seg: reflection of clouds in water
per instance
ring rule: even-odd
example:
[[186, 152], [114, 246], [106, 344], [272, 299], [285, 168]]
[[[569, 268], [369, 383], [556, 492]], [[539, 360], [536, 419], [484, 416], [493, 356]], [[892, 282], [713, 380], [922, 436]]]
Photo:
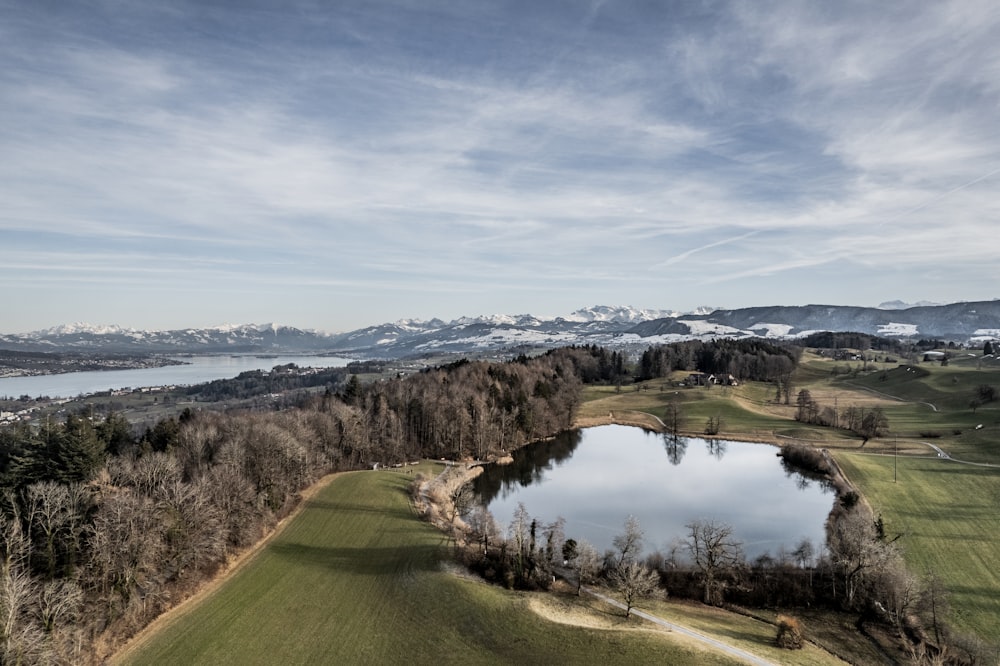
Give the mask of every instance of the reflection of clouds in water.
[[[646, 534], [646, 551], [667, 547], [670, 542], [687, 536], [686, 524], [697, 519], [712, 519], [733, 525], [749, 559], [767, 551], [774, 555], [782, 548], [790, 551], [804, 536], [821, 545], [825, 540], [823, 526], [833, 500], [817, 483], [801, 490], [801, 476], [787, 475], [773, 446], [724, 441], [711, 444], [701, 439], [688, 440], [681, 464], [672, 463], [662, 436], [623, 426], [606, 426], [584, 430], [578, 446], [558, 447], [562, 464], [552, 465], [535, 449], [530, 456], [546, 469], [543, 483], [507, 489], [488, 506], [500, 523], [508, 521], [521, 501], [531, 515], [543, 522], [566, 518], [566, 536], [592, 542], [599, 551], [610, 547], [612, 536], [621, 532], [626, 516], [635, 514]], [[531, 477], [533, 472], [521, 468], [516, 476]], [[566, 460], [567, 449], [571, 449], [571, 465]]]

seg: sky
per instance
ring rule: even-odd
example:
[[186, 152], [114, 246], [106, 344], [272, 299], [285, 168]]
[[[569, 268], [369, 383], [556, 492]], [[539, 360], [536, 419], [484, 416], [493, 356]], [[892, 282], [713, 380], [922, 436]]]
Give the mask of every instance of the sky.
[[888, 300], [950, 302], [1000, 298], [1000, 4], [994, 0], [949, 2], [438, 1], [0, 0], [0, 333], [24, 332], [76, 321], [154, 329], [269, 322], [338, 332], [401, 319], [528, 313], [552, 317], [597, 304], [676, 310], [818, 303], [874, 306]]

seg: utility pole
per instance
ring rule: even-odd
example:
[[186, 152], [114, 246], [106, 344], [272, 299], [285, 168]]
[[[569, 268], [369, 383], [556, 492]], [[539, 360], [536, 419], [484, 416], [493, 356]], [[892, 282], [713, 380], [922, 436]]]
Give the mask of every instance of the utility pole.
[[896, 461], [899, 457], [899, 437], [895, 435], [892, 439], [892, 482], [896, 484]]

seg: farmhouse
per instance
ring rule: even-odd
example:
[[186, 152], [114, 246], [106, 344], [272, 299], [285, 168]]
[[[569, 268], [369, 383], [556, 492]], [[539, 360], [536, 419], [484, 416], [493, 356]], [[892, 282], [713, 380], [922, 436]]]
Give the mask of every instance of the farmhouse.
[[685, 386], [705, 386], [716, 385], [739, 386], [738, 380], [731, 374], [711, 374], [695, 372], [690, 374], [684, 382]]

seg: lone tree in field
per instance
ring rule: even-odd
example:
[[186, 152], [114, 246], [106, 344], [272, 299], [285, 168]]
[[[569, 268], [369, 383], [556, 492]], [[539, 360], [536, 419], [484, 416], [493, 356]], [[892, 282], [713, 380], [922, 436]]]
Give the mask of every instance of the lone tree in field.
[[626, 605], [626, 620], [630, 617], [635, 601], [652, 593], [658, 586], [659, 576], [637, 560], [642, 551], [643, 533], [635, 516], [629, 516], [625, 523], [625, 532], [613, 538], [613, 544], [618, 551], [617, 561], [608, 576], [613, 587], [618, 591]]
[[631, 612], [637, 599], [651, 595], [657, 588], [659, 583], [659, 575], [641, 563], [633, 560], [618, 566], [610, 573], [610, 581], [621, 596], [626, 605], [626, 619], [630, 618]]
[[733, 528], [729, 525], [712, 521], [698, 520], [687, 524], [689, 536], [685, 543], [693, 561], [701, 576], [703, 589], [703, 603], [717, 605], [722, 603], [725, 586], [725, 577], [733, 571], [742, 559], [741, 543], [733, 537]]

